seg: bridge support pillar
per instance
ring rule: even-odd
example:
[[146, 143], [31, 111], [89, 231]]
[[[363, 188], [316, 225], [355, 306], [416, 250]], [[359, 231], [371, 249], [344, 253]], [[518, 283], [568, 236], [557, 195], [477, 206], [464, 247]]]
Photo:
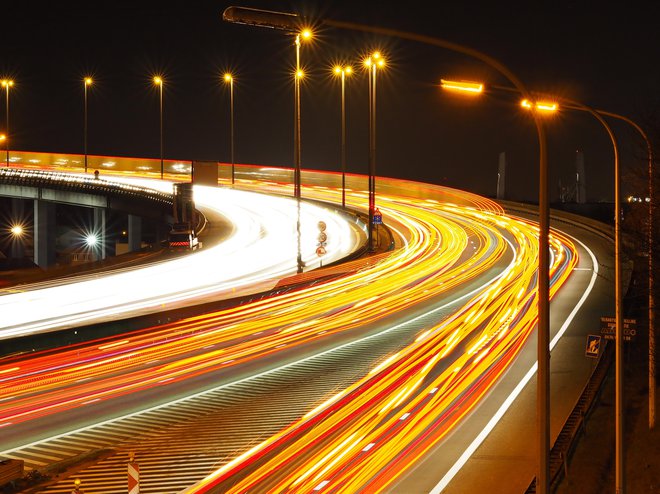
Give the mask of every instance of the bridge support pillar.
[[101, 260], [106, 259], [108, 248], [106, 238], [106, 210], [101, 208], [93, 208], [93, 230], [96, 234], [98, 238], [98, 246], [95, 250], [95, 260]]
[[56, 222], [55, 213], [55, 204], [46, 201], [34, 200], [34, 261], [40, 268], [47, 268], [55, 264], [55, 226]]
[[[16, 222], [16, 224], [21, 226], [25, 229], [24, 218], [25, 220], [25, 205], [23, 199], [13, 198], [11, 201], [11, 216], [12, 222]], [[25, 255], [25, 231], [23, 233], [12, 238], [11, 249], [11, 257], [17, 259], [22, 259]]]
[[140, 216], [129, 214], [128, 217], [128, 248], [129, 252], [139, 251], [141, 249], [142, 231], [142, 219]]

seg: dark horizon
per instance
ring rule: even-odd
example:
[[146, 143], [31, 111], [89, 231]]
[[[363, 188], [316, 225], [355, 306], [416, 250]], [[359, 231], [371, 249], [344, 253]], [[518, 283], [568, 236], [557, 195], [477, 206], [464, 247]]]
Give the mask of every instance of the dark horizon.
[[[235, 74], [236, 162], [291, 167], [293, 144], [293, 95], [290, 71], [294, 61], [292, 38], [276, 31], [222, 23], [221, 12], [232, 3], [203, 1], [175, 7], [148, 4], [108, 3], [89, 5], [76, 1], [60, 6], [35, 7], [30, 3], [10, 6], [5, 10], [7, 50], [0, 65], [0, 76], [16, 80], [10, 95], [11, 148], [22, 150], [81, 153], [83, 145], [83, 78], [90, 74], [95, 80], [89, 92], [89, 154], [159, 157], [158, 96], [150, 77], [161, 72], [165, 81], [164, 118], [165, 158], [229, 161], [229, 98], [220, 76], [230, 68]], [[339, 165], [339, 82], [330, 75], [333, 62], [344, 60], [357, 68], [360, 55], [379, 47], [388, 59], [388, 68], [378, 79], [377, 174], [459, 187], [486, 195], [495, 195], [498, 153], [507, 152], [507, 191], [514, 199], [535, 200], [537, 192], [536, 137], [529, 117], [517, 105], [517, 99], [492, 94], [470, 101], [439, 91], [440, 77], [473, 78], [501, 84], [507, 82], [481, 64], [445, 50], [357, 32], [323, 29], [309, 46], [302, 46], [301, 57], [308, 74], [302, 89], [302, 168], [337, 170]], [[635, 118], [658, 103], [659, 69], [651, 65], [660, 55], [651, 27], [660, 9], [654, 6], [599, 7], [598, 12], [568, 1], [547, 10], [539, 6], [524, 7], [439, 5], [429, 10], [420, 2], [408, 2], [397, 10], [378, 8], [376, 2], [318, 4], [314, 2], [253, 2], [244, 6], [302, 13], [313, 19], [327, 17], [437, 36], [475, 48], [504, 62], [531, 88], [567, 97]], [[575, 151], [584, 151], [590, 201], [612, 199], [611, 145], [601, 126], [587, 114], [563, 112], [548, 123], [551, 198], [556, 198], [558, 181], [569, 182], [574, 173]], [[359, 73], [347, 81], [348, 172], [367, 173], [367, 78]], [[640, 140], [625, 126], [615, 124], [624, 167], [639, 163]]]

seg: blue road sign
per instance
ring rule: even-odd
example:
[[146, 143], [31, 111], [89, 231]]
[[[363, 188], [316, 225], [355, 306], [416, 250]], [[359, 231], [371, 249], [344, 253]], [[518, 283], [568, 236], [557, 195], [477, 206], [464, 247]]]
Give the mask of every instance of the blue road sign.
[[373, 215], [373, 224], [377, 225], [382, 224], [382, 213], [378, 210], [380, 209], [376, 209]]
[[586, 351], [585, 354], [587, 357], [594, 358], [598, 358], [599, 352], [600, 351], [601, 337], [600, 335], [587, 335]]

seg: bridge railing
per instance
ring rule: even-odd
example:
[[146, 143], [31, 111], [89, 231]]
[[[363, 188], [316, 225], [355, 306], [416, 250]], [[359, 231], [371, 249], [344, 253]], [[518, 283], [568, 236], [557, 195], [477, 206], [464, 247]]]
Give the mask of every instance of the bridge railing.
[[69, 173], [60, 173], [51, 171], [7, 168], [0, 168], [0, 184], [29, 187], [46, 187], [53, 189], [100, 194], [108, 196], [119, 196], [150, 200], [165, 205], [172, 206], [172, 194], [161, 192], [146, 188], [128, 184], [123, 184], [101, 181], [91, 177], [73, 175]]

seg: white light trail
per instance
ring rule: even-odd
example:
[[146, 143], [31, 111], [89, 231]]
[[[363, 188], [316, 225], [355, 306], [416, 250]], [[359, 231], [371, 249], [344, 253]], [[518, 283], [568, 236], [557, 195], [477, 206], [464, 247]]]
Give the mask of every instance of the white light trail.
[[[0, 311], [3, 315], [0, 340], [122, 317], [174, 308], [181, 302], [212, 294], [220, 298], [223, 294], [234, 296], [249, 287], [259, 286], [259, 291], [273, 287], [280, 278], [297, 273], [298, 238], [297, 233], [297, 202], [293, 199], [231, 189], [196, 186], [194, 190], [196, 205], [214, 210], [228, 219], [233, 224], [233, 232], [220, 244], [176, 259], [73, 283], [69, 281], [45, 288], [13, 287], [24, 291], [0, 296]], [[300, 238], [301, 260], [308, 266], [316, 266], [317, 222], [322, 219], [327, 225], [328, 238], [324, 260], [326, 264], [345, 256], [355, 248], [357, 239], [343, 215], [306, 202], [300, 202]], [[172, 183], [116, 177], [112, 180], [171, 191]]]

